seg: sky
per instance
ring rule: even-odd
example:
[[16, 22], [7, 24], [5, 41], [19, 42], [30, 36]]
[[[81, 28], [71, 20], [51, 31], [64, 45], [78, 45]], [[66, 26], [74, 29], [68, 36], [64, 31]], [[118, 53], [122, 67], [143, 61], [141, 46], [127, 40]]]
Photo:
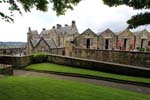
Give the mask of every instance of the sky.
[[[102, 0], [82, 0], [78, 5], [74, 7], [74, 10], [66, 10], [68, 11], [64, 14], [66, 15], [56, 16], [56, 13], [52, 10], [52, 6], [53, 5], [49, 4], [49, 8], [48, 12], [44, 12], [38, 11], [34, 9], [31, 10], [31, 13], [24, 13], [24, 11], [22, 16], [16, 12], [15, 11], [14, 19], [14, 23], [9, 23], [4, 21], [0, 19], [0, 31], [1, 29], [0, 36], [0, 41], [5, 41], [3, 42], [10, 41], [10, 42], [14, 41], [18, 42], [18, 41], [22, 42], [26, 42], [27, 41], [27, 37], [28, 27], [31, 27], [32, 30], [36, 30], [40, 33], [43, 28], [50, 29], [57, 24], [61, 24], [62, 26], [66, 24], [71, 25], [72, 20], [75, 20], [76, 22], [77, 27], [80, 33], [81, 33], [88, 28], [92, 29], [95, 33], [98, 33], [103, 31], [107, 29], [108, 28], [112, 30], [114, 32], [119, 32], [124, 30], [128, 26], [126, 22], [129, 19], [134, 15], [141, 12], [145, 12], [145, 10], [133, 10], [133, 8], [128, 7], [124, 5], [123, 5], [116, 7], [107, 7], [109, 6], [103, 4]], [[150, 26], [141, 26], [131, 31], [138, 31], [142, 30], [146, 28], [149, 32]], [[0, 9], [2, 9], [5, 11], [6, 8], [4, 6], [0, 6]]]

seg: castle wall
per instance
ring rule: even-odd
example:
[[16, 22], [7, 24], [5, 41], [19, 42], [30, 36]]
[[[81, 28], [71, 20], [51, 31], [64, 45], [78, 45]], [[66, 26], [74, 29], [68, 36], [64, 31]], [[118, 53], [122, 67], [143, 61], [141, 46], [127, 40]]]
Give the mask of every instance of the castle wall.
[[140, 66], [145, 67], [149, 67], [150, 69], [150, 52], [139, 52], [135, 51], [137, 52], [133, 51], [121, 51], [105, 50], [101, 50], [87, 49], [83, 49], [72, 46], [72, 51], [70, 51], [72, 55], [71, 56], [82, 58], [92, 59], [95, 60], [107, 62], [117, 63], [129, 65]]

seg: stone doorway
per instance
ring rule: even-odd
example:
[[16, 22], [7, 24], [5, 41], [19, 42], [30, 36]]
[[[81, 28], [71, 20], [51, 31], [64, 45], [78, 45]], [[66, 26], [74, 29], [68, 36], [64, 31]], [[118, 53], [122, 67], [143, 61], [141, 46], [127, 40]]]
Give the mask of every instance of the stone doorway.
[[127, 48], [127, 43], [128, 39], [124, 39], [124, 47], [123, 45], [125, 51]]
[[86, 48], [90, 48], [90, 44], [91, 40], [89, 39], [87, 39], [86, 42]]
[[109, 49], [109, 39], [106, 39], [105, 42], [105, 50]]

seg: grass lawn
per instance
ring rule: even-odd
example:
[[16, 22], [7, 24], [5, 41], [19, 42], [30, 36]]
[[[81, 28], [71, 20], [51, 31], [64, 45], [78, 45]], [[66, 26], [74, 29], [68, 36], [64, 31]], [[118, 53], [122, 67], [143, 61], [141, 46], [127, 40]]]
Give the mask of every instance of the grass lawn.
[[38, 64], [33, 64], [26, 67], [26, 69], [42, 70], [43, 72], [43, 70], [46, 71], [50, 71], [61, 72], [70, 73], [74, 73], [88, 75], [98, 76], [103, 77], [116, 79], [125, 80], [137, 82], [150, 83], [150, 78], [135, 77], [131, 76], [120, 75], [107, 73], [105, 72], [94, 71], [86, 69], [82, 69], [73, 67], [71, 67], [60, 65], [49, 63], [42, 63]]
[[150, 100], [150, 95], [143, 94], [125, 91], [123, 90], [116, 89], [105, 87], [99, 86], [83, 83], [68, 81], [54, 79], [38, 77], [5, 77], [0, 79], [0, 100]]

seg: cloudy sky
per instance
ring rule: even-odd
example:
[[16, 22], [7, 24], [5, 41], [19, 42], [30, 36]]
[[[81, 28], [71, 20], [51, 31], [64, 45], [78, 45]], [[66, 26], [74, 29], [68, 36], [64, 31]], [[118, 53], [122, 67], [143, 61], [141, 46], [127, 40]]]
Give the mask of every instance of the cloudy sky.
[[[66, 24], [70, 25], [72, 20], [75, 20], [80, 33], [82, 33], [85, 29], [90, 28], [96, 33], [103, 31], [108, 28], [110, 28], [112, 31], [117, 32], [124, 30], [127, 26], [127, 25], [126, 21], [131, 18], [131, 16], [141, 12], [143, 12], [143, 10], [138, 11], [123, 5], [122, 6], [114, 7], [111, 8], [103, 4], [102, 0], [82, 0], [74, 9], [73, 11], [68, 10], [65, 15], [66, 16], [56, 16], [56, 13], [50, 8], [52, 8], [51, 4], [49, 7], [49, 11], [45, 13], [43, 12], [37, 11], [33, 9], [31, 13], [24, 13], [23, 16], [22, 16], [17, 13], [16, 12], [14, 18], [15, 22], [11, 24], [3, 21], [3, 20], [0, 19], [0, 30], [1, 28], [0, 35], [0, 41], [21, 41], [26, 42], [27, 38], [27, 36], [26, 34], [28, 30], [28, 27], [31, 27], [32, 30], [38, 30], [39, 34], [41, 32], [42, 28], [51, 29], [54, 25], [58, 24], [58, 23], [63, 25]], [[150, 27], [148, 26], [143, 26], [133, 30], [131, 31], [137, 31], [141, 30], [145, 28], [149, 30]], [[6, 9], [5, 8], [1, 6], [0, 8], [2, 9]]]

